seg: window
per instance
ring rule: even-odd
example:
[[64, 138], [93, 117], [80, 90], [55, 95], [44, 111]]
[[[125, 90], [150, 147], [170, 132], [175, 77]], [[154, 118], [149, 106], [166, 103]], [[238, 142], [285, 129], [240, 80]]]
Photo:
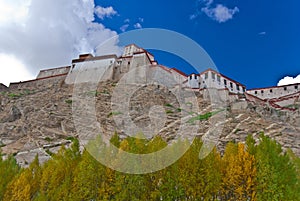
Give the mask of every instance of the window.
[[209, 72], [205, 73], [205, 79], [208, 79], [208, 73]]
[[224, 85], [227, 86], [227, 80], [224, 79]]
[[194, 75], [194, 79], [197, 79], [197, 77], [195, 73]]
[[215, 79], [215, 73], [212, 73], [212, 79], [216, 80]]
[[231, 81], [230, 83], [230, 87], [232, 90], [233, 86], [233, 83]]
[[261, 91], [262, 95], [264, 92], [262, 89]]
[[257, 94], [257, 91], [255, 91], [255, 94]]
[[190, 81], [192, 78], [192, 74], [190, 77]]
[[274, 90], [270, 89], [270, 93], [273, 93], [273, 91]]
[[129, 60], [128, 65], [130, 65], [130, 61]]
[[287, 87], [284, 87], [285, 92], [287, 89]]
[[240, 88], [239, 85], [236, 85], [236, 88], [239, 92]]
[[221, 79], [219, 75], [217, 75], [217, 80], [219, 83]]
[[296, 88], [294, 89], [298, 89], [298, 85], [293, 86]]

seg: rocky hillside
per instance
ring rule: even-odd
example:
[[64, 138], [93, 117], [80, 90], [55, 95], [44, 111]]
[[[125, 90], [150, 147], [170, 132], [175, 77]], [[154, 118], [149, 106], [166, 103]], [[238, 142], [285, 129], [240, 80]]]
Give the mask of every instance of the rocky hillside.
[[[0, 146], [4, 155], [13, 154], [21, 165], [28, 165], [37, 153], [41, 161], [47, 160], [50, 156], [52, 152], [56, 152], [62, 145], [68, 146], [72, 141], [73, 137], [80, 137], [80, 133], [77, 133], [73, 122], [72, 109], [73, 99], [72, 101], [73, 86], [60, 83], [61, 84], [52, 85], [36, 88], [0, 90]], [[161, 87], [153, 86], [145, 86], [136, 91], [131, 98], [129, 104], [129, 112], [130, 120], [139, 127], [145, 127], [152, 124], [153, 132], [160, 135], [168, 141], [172, 141], [178, 137], [177, 132], [180, 128], [181, 120], [186, 119], [192, 126], [198, 124], [197, 136], [204, 136], [212, 125], [210, 121], [211, 116], [218, 112], [212, 106], [202, 93], [196, 92], [199, 109], [196, 113], [192, 108], [182, 108], [172, 93], [168, 90]], [[257, 139], [259, 133], [263, 132], [267, 135], [275, 139], [285, 148], [290, 148], [300, 157], [300, 120], [299, 110], [293, 113], [280, 111], [266, 107], [259, 106], [248, 102], [242, 97], [238, 99], [232, 99], [223, 109], [226, 113], [226, 117], [222, 121], [223, 129], [218, 141], [217, 146], [221, 152], [225, 144], [230, 141], [244, 141], [247, 135], [251, 134]], [[119, 124], [115, 122], [116, 117], [123, 114], [115, 109], [116, 107], [111, 102], [113, 91], [116, 87], [116, 83], [109, 82], [99, 84], [97, 91], [88, 91], [89, 94], [96, 97], [96, 108], [97, 120], [102, 126], [104, 133], [109, 136], [116, 132], [122, 137], [126, 136], [121, 124], [126, 127], [127, 120]], [[186, 130], [180, 134], [190, 137], [191, 133]], [[157, 111], [163, 111], [163, 108], [165, 112], [157, 113]]]

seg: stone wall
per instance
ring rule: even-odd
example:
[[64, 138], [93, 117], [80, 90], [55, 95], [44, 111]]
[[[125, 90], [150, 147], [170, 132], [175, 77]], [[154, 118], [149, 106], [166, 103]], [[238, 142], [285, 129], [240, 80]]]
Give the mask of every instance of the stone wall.
[[37, 79], [42, 78], [54, 76], [68, 73], [70, 69], [70, 66], [65, 66], [67, 67], [52, 68], [54, 69], [41, 70], [38, 75], [37, 78]]
[[18, 89], [32, 89], [32, 90], [44, 88], [50, 88], [56, 86], [58, 86], [57, 87], [63, 83], [66, 77], [66, 74], [61, 74], [63, 75], [58, 75], [45, 78], [41, 78], [39, 79], [22, 82], [12, 83], [10, 83], [9, 89], [13, 90]]

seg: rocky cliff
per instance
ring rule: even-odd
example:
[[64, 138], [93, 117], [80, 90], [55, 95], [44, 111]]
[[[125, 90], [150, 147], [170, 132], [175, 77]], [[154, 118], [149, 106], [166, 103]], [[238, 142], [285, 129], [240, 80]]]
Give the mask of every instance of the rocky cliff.
[[[81, 134], [77, 132], [73, 120], [72, 112], [73, 96], [73, 86], [61, 83], [49, 84], [42, 87], [30, 87], [18, 89], [0, 88], [0, 145], [5, 158], [8, 154], [13, 154], [21, 165], [27, 165], [32, 161], [37, 153], [41, 161], [48, 160], [52, 152], [56, 152], [62, 145], [69, 146], [73, 137], [80, 137]], [[222, 119], [223, 129], [218, 139], [217, 146], [221, 152], [225, 144], [230, 141], [244, 141], [248, 134], [252, 134], [256, 140], [260, 132], [262, 132], [275, 139], [285, 148], [290, 148], [300, 157], [300, 112], [280, 111], [265, 106], [261, 106], [248, 102], [242, 97], [236, 97], [229, 100], [223, 109], [226, 110], [226, 118]], [[153, 131], [167, 140], [171, 141], [177, 138], [176, 134], [179, 129], [182, 118], [189, 118], [190, 123], [199, 125], [196, 135], [200, 137], [206, 134], [209, 129], [212, 125], [209, 119], [214, 114], [215, 110], [211, 103], [202, 92], [195, 92], [199, 107], [198, 112], [188, 111], [183, 111], [173, 94], [166, 88], [154, 86], [145, 86], [136, 91], [130, 100], [129, 107], [129, 115], [132, 121], [138, 126], [147, 126], [147, 124], [159, 124], [156, 127], [161, 129]], [[96, 91], [89, 91], [88, 93], [96, 98], [96, 108], [97, 120], [102, 126], [103, 132], [109, 136], [115, 132], [119, 133], [124, 138], [126, 135], [123, 129], [115, 123], [115, 117], [122, 113], [114, 110], [111, 101], [113, 91], [118, 84], [111, 82], [105, 83], [100, 83]], [[148, 117], [154, 106], [163, 111], [159, 116]], [[189, 136], [190, 132], [184, 131], [181, 135]], [[165, 119], [163, 122], [159, 119]]]

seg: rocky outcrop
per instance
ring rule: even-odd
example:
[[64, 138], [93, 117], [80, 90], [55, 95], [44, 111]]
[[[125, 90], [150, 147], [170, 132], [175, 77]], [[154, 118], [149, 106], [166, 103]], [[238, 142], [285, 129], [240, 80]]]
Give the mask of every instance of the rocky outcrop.
[[4, 84], [0, 83], [0, 92], [4, 92], [8, 90], [8, 89]]
[[[62, 84], [57, 85], [51, 84], [40, 88], [20, 89], [11, 89], [6, 93], [0, 93], [0, 146], [4, 155], [14, 154], [19, 163], [25, 166], [31, 162], [38, 153], [42, 162], [50, 158], [50, 152], [56, 152], [62, 145], [69, 146], [71, 137], [80, 137], [81, 133], [76, 130], [72, 113], [73, 97], [73, 86]], [[203, 137], [214, 124], [206, 117], [216, 110], [212, 103], [200, 92], [195, 92], [200, 110], [195, 112], [187, 102], [187, 108], [182, 108], [174, 95], [167, 89], [153, 85], [141, 87], [130, 97], [128, 119], [115, 123], [117, 118], [121, 114], [112, 103], [112, 95], [117, 87], [115, 82], [100, 83], [96, 91], [86, 91], [88, 95], [95, 97], [95, 106], [97, 121], [101, 126], [103, 134], [109, 136], [117, 132], [123, 138], [128, 135], [122, 126], [127, 124], [127, 120], [131, 120], [138, 127], [146, 127], [151, 123], [153, 130], [153, 135], [160, 135], [167, 140], [171, 141], [179, 137], [178, 132], [183, 119], [187, 121], [194, 118], [190, 126], [194, 123], [199, 125], [196, 136]], [[218, 148], [221, 152], [228, 141], [244, 141], [250, 133], [256, 140], [261, 132], [277, 140], [285, 149], [290, 148], [300, 157], [300, 131], [299, 112], [281, 111], [265, 106], [256, 105], [243, 99], [238, 99], [234, 97], [223, 108], [226, 112], [226, 117], [222, 121], [223, 128], [217, 142]], [[192, 138], [189, 126], [179, 134]], [[120, 95], [121, 103], [123, 99]], [[84, 107], [80, 110], [85, 111]]]

